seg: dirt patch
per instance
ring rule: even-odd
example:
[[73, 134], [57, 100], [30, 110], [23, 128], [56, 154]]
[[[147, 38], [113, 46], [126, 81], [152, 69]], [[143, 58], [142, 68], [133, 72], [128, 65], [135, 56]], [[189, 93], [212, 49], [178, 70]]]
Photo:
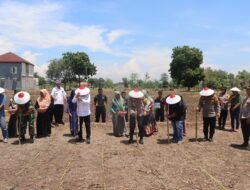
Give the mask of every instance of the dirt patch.
[[[0, 185], [1, 190], [13, 189], [18, 190], [35, 189], [94, 189], [123, 190], [146, 189], [191, 190], [198, 189], [211, 190], [224, 189], [245, 190], [250, 189], [250, 151], [234, 148], [233, 144], [238, 144], [242, 142], [242, 138], [241, 133], [233, 133], [226, 131], [217, 130], [215, 135], [216, 143], [204, 142], [192, 142], [195, 134], [195, 114], [194, 110], [198, 97], [197, 93], [187, 93], [183, 95], [187, 101], [189, 106], [188, 119], [188, 134], [184, 143], [180, 145], [167, 143], [167, 135], [166, 123], [158, 123], [159, 130], [158, 134], [145, 138], [145, 144], [138, 147], [136, 143], [132, 145], [128, 145], [128, 140], [125, 136], [120, 138], [112, 136], [112, 128], [110, 120], [105, 124], [101, 124], [91, 123], [92, 131], [91, 144], [82, 143], [78, 143], [76, 139], [69, 136], [69, 130], [68, 123], [52, 129], [52, 135], [50, 138], [36, 139], [34, 144], [29, 144], [17, 145], [17, 139], [10, 139], [8, 144], [0, 143], [0, 150], [1, 154], [0, 159], [1, 164]], [[201, 115], [199, 113], [199, 128], [198, 135], [203, 138], [202, 131]], [[113, 96], [109, 92], [109, 100]]]

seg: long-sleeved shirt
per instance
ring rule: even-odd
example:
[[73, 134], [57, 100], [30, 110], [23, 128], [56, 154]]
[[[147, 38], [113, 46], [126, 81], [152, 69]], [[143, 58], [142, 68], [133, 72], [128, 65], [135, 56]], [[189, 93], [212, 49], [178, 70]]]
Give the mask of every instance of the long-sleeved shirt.
[[248, 96], [244, 98], [241, 109], [241, 118], [244, 119], [248, 117], [250, 117], [250, 105], [249, 100], [250, 102], [250, 96]]
[[203, 117], [207, 118], [208, 117], [215, 117], [217, 113], [218, 115], [220, 112], [220, 107], [219, 103], [217, 99], [218, 98], [214, 96], [210, 96], [208, 97], [202, 96], [199, 101], [198, 108], [201, 109], [202, 109], [203, 113]]
[[91, 114], [90, 108], [90, 104], [91, 100], [90, 94], [84, 96], [80, 96], [80, 99], [79, 97], [78, 99], [76, 94], [72, 101], [73, 103], [77, 103], [77, 112], [78, 116], [83, 117], [87, 116]]

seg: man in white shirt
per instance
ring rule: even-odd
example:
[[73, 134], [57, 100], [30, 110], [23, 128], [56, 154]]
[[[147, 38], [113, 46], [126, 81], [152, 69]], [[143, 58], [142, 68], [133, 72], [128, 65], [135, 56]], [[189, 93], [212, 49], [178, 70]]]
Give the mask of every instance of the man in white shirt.
[[60, 81], [56, 81], [56, 87], [53, 88], [51, 94], [54, 100], [54, 105], [53, 109], [55, 120], [55, 125], [58, 126], [58, 124], [64, 124], [63, 120], [64, 104], [64, 100], [66, 100], [66, 93], [63, 87], [61, 87], [61, 83]]
[[84, 121], [86, 129], [86, 143], [89, 144], [90, 144], [91, 129], [90, 126], [90, 116], [91, 112], [90, 109], [90, 105], [91, 99], [90, 92], [89, 88], [86, 87], [80, 84], [80, 87], [76, 90], [76, 94], [72, 101], [73, 103], [77, 103], [77, 112], [80, 122], [80, 129], [78, 134], [80, 142], [81, 141], [83, 140], [82, 135], [82, 129], [83, 121]]

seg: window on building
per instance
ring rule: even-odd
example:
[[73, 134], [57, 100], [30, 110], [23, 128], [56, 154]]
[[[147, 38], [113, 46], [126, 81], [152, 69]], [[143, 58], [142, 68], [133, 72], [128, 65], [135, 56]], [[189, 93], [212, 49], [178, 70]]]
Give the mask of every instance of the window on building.
[[17, 74], [17, 67], [13, 66], [15, 67], [11, 67], [11, 72], [10, 70], [11, 74]]
[[26, 65], [26, 76], [29, 76], [29, 65], [28, 64], [24, 64]]

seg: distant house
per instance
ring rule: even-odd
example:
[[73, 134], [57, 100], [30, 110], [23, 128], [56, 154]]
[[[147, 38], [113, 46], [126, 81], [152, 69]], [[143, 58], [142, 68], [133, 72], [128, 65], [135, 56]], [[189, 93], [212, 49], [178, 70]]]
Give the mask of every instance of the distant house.
[[33, 64], [26, 60], [13, 53], [10, 52], [5, 54], [0, 55], [0, 86], [6, 89], [12, 90], [19, 89], [26, 90], [36, 88], [36, 81], [33, 75], [34, 73], [34, 64]]

